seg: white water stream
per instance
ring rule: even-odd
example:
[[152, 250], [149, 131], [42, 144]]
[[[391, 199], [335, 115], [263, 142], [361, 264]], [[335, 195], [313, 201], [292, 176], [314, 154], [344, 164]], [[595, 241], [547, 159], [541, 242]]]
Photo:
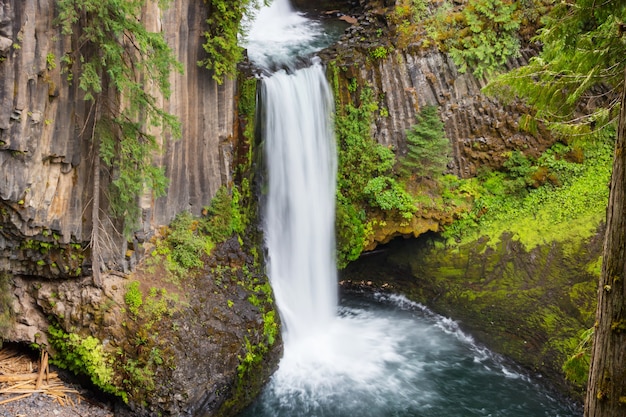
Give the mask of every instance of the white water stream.
[[337, 284], [334, 257], [334, 226], [336, 154], [332, 119], [333, 99], [320, 64], [288, 74], [283, 69], [263, 81], [261, 95], [265, 113], [264, 126], [265, 147], [269, 178], [269, 191], [265, 216], [265, 230], [269, 259], [269, 274], [285, 331], [285, 351], [290, 352], [293, 345], [324, 331], [336, 314], [337, 302]]
[[269, 179], [264, 224], [268, 254], [268, 271], [283, 325], [284, 355], [275, 374], [259, 399], [241, 416], [252, 417], [354, 417], [412, 416], [445, 417], [491, 416], [510, 417], [552, 417], [577, 415], [542, 393], [541, 388], [496, 356], [478, 346], [452, 322], [400, 297], [363, 302], [351, 300], [339, 308], [334, 257], [334, 215], [336, 160], [332, 118], [333, 98], [321, 65], [317, 62], [307, 68], [295, 70], [292, 65], [296, 56], [317, 50], [321, 25], [293, 11], [286, 0], [273, 0], [272, 6], [261, 10], [250, 27], [247, 45], [249, 58], [258, 66], [273, 74], [261, 79], [262, 132]]

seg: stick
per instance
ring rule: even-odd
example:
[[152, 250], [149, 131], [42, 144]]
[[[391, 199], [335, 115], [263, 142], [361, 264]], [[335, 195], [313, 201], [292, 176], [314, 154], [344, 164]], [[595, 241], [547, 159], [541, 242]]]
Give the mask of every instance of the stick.
[[0, 401], [0, 405], [2, 405], [10, 402], [19, 400], [27, 397], [31, 395], [32, 395], [32, 393], [28, 393], [26, 394], [25, 394], [11, 398], [6, 400]]
[[48, 355], [47, 351], [43, 351], [42, 357], [39, 368], [39, 373], [36, 381], [35, 388], [35, 389], [39, 389], [41, 386], [43, 380], [44, 374], [48, 366]]
[[[33, 382], [36, 381], [39, 375], [38, 373], [32, 373], [28, 374], [24, 374], [4, 375], [0, 375], [0, 382], [6, 382], [27, 381], [32, 380]], [[53, 372], [49, 374], [50, 379], [59, 376]]]

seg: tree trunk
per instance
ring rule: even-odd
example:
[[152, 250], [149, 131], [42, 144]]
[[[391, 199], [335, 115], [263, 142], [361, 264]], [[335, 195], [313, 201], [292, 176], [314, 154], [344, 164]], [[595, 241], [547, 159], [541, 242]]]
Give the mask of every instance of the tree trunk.
[[99, 211], [100, 213], [100, 166], [99, 137], [96, 133], [96, 127], [99, 117], [99, 100], [97, 103], [94, 117], [92, 134], [93, 158], [93, 182], [92, 219], [91, 248], [92, 274], [94, 286], [102, 288], [102, 282], [100, 270], [101, 264], [100, 259], [101, 255], [100, 240], [100, 231], [101, 225]]
[[595, 330], [584, 417], [626, 417], [626, 287], [624, 281], [626, 277], [626, 179], [625, 175], [626, 159], [626, 72], [623, 90], [614, 158], [607, 215], [607, 229], [604, 244], [602, 273], [599, 286]]

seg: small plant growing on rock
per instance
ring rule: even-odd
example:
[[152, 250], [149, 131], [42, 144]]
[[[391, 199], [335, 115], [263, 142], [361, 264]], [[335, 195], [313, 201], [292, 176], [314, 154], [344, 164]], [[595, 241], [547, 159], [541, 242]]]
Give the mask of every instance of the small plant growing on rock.
[[49, 362], [63, 369], [67, 369], [75, 374], [81, 374], [89, 376], [91, 380], [94, 384], [105, 392], [120, 396], [127, 402], [127, 395], [113, 384], [114, 370], [112, 365], [113, 359], [110, 354], [106, 352], [100, 340], [92, 336], [83, 337], [74, 333], [67, 333], [58, 327], [54, 326], [50, 326], [48, 330], [49, 334], [48, 340], [57, 353]]
[[137, 281], [132, 281], [129, 285], [126, 293], [124, 299], [130, 313], [138, 317], [140, 311], [139, 310], [143, 303], [143, 296], [141, 291], [139, 287], [140, 283]]

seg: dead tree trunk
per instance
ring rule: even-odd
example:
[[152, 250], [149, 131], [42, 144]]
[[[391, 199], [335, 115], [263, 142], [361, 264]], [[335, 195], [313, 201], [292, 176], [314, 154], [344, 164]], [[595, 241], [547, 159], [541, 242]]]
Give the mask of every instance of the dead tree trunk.
[[92, 216], [91, 251], [92, 270], [93, 282], [95, 286], [102, 287], [101, 269], [101, 264], [100, 259], [101, 255], [100, 240], [100, 230], [101, 228], [100, 215], [100, 142], [96, 127], [100, 116], [99, 107], [99, 101], [97, 102], [94, 118], [92, 134], [93, 158], [93, 183]]

